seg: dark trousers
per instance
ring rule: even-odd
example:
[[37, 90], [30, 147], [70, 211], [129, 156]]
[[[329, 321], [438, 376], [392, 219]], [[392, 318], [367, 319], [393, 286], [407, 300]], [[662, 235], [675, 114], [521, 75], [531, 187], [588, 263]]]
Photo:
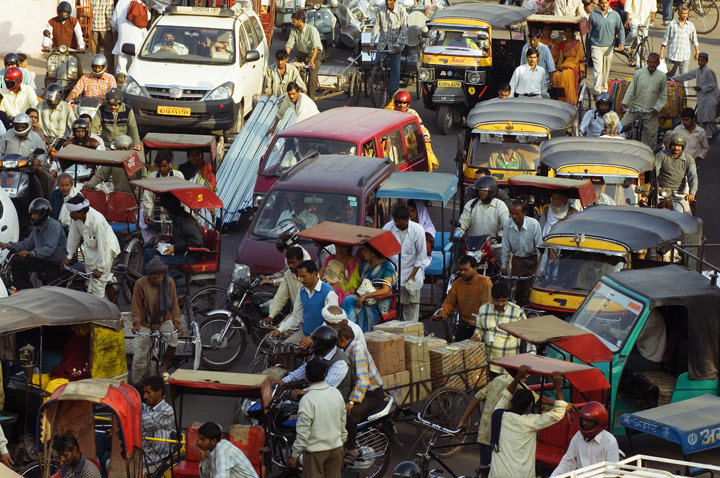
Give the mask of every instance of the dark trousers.
[[[515, 276], [527, 276], [535, 274], [538, 263], [538, 259], [536, 255], [525, 257], [513, 256], [511, 262], [511, 274]], [[529, 303], [531, 284], [532, 280], [518, 281], [515, 297], [515, 302], [517, 305], [524, 306]]]
[[332, 450], [316, 452], [311, 452], [305, 451], [303, 458], [303, 478], [337, 478], [341, 477], [343, 457], [343, 448], [341, 446]]
[[381, 387], [379, 389], [367, 391], [362, 402], [355, 404], [348, 414], [346, 422], [346, 427], [348, 434], [346, 444], [346, 448], [352, 450], [357, 448], [357, 425], [367, 419], [367, 417], [382, 410], [386, 406], [385, 398], [385, 394]]
[[49, 283], [58, 278], [60, 274], [60, 267], [59, 263], [55, 263], [42, 259], [29, 256], [25, 258], [16, 257], [12, 263], [12, 270], [14, 285], [18, 290], [26, 289], [34, 287], [30, 279], [30, 273], [35, 272], [44, 273], [44, 280], [45, 284]]
[[673, 7], [678, 5], [682, 2], [675, 0], [662, 0], [662, 9], [663, 21], [672, 21], [674, 14]]
[[[307, 83], [308, 93], [309, 97], [314, 100], [316, 99], [316, 94], [318, 83], [318, 76], [323, 54], [323, 51], [318, 51], [314, 62], [315, 68], [309, 70], [309, 74]], [[296, 60], [308, 64], [312, 56], [312, 53], [297, 52]]]
[[456, 328], [454, 337], [454, 341], [457, 342], [465, 340], [471, 338], [474, 334], [476, 328], [474, 324], [471, 324], [461, 319], [460, 319]]

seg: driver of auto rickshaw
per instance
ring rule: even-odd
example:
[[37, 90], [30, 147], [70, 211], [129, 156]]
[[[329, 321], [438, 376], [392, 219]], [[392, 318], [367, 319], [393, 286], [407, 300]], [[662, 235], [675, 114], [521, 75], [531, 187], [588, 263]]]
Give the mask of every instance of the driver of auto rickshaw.
[[506, 135], [503, 138], [503, 146], [501, 151], [492, 152], [489, 158], [489, 167], [492, 169], [523, 169], [527, 170], [534, 169], [532, 164], [519, 152], [512, 145], [516, 144], [515, 137]]

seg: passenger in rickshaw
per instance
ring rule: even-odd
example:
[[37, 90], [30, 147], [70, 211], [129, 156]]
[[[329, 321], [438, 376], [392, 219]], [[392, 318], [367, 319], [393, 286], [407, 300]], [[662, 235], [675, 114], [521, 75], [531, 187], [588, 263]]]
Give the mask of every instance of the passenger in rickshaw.
[[177, 170], [187, 180], [194, 183], [207, 186], [215, 191], [217, 190], [217, 184], [215, 175], [211, 163], [205, 160], [203, 150], [199, 149], [192, 149], [187, 152], [187, 161], [179, 166]]
[[[108, 181], [112, 183], [112, 191], [122, 192], [134, 194], [133, 188], [130, 184], [130, 180], [140, 179], [146, 176], [147, 172], [144, 166], [143, 166], [131, 176], [128, 176], [123, 167], [104, 165], [97, 169], [91, 179], [83, 185], [83, 189], [90, 189], [99, 186], [103, 183]], [[125, 135], [121, 135], [113, 141], [111, 146], [113, 150], [130, 150], [132, 145], [130, 136]]]
[[537, 61], [537, 65], [541, 66], [544, 70], [546, 75], [546, 82], [549, 83], [550, 76], [556, 71], [555, 63], [553, 59], [553, 55], [550, 47], [540, 41], [541, 33], [539, 29], [532, 29], [528, 37], [528, 42], [522, 47], [520, 63], [522, 65], [528, 64], [527, 57], [528, 48], [536, 49], [538, 54]]
[[81, 190], [74, 186], [72, 177], [66, 173], [58, 175], [57, 186], [51, 193], [50, 198], [50, 202], [52, 210], [51, 214], [51, 218], [59, 221], [63, 227], [67, 230], [71, 224], [71, 219], [65, 203], [65, 200], [78, 194]]
[[154, 45], [153, 48], [152, 53], [160, 52], [169, 53], [177, 55], [189, 55], [189, 50], [183, 43], [175, 42], [175, 38], [173, 33], [169, 31], [166, 31], [163, 36], [161, 42]]
[[222, 438], [222, 429], [217, 423], [208, 422], [198, 427], [198, 438], [196, 445], [200, 451], [199, 478], [235, 477], [240, 478], [259, 478], [251, 463], [242, 451], [228, 440]]
[[78, 325], [69, 327], [67, 335], [64, 336], [62, 342], [62, 359], [58, 364], [50, 369], [49, 375], [51, 379], [59, 378], [68, 381], [74, 381], [89, 378], [91, 377], [90, 360], [90, 326], [86, 325]]
[[603, 124], [604, 126], [602, 131], [600, 137], [607, 138], [614, 138], [625, 139], [621, 132], [620, 134], [621, 125], [619, 117], [614, 111], [610, 111], [603, 116]]
[[596, 103], [596, 108], [592, 110], [587, 111], [582, 119], [579, 129], [581, 135], [591, 137], [598, 137], [601, 135], [604, 128], [604, 123], [603, 116], [611, 110], [612, 102], [610, 95], [607, 93], [601, 93], [597, 96]]
[[79, 194], [66, 200], [66, 205], [72, 220], [67, 241], [67, 257], [62, 261], [62, 265], [68, 265], [76, 253], [81, 242], [85, 269], [93, 273], [88, 283], [88, 292], [99, 297], [105, 297], [105, 289], [107, 284], [112, 278], [112, 266], [115, 258], [120, 252], [118, 240], [104, 216], [96, 210], [90, 207], [89, 201]]
[[577, 104], [580, 67], [585, 55], [581, 40], [576, 39], [574, 30], [567, 26], [563, 31], [564, 39], [558, 43], [555, 49], [557, 53], [557, 70], [552, 76], [552, 86], [562, 89], [562, 94], [558, 99], [573, 105]]
[[407, 206], [410, 213], [410, 220], [421, 225], [425, 233], [425, 237], [427, 246], [427, 252], [430, 256], [433, 247], [436, 230], [428, 211], [423, 201], [411, 199], [407, 201]]
[[[142, 198], [139, 219], [140, 228], [142, 233], [143, 239], [146, 244], [152, 241], [157, 232], [149, 227], [155, 214], [156, 200], [156, 195], [148, 190], [144, 190]], [[149, 178], [174, 178], [185, 179], [182, 172], [173, 169], [173, 155], [171, 150], [161, 150], [157, 152], [154, 160], [155, 170], [148, 175]]]
[[543, 227], [542, 232], [543, 236], [547, 235], [554, 224], [565, 219], [570, 215], [578, 212], [580, 212], [569, 205], [569, 197], [559, 192], [555, 192], [551, 194], [550, 203], [545, 205], [542, 209], [538, 218], [539, 223]]
[[335, 253], [328, 255], [320, 270], [320, 276], [323, 281], [331, 286], [338, 296], [339, 303], [342, 303], [345, 297], [354, 293], [360, 282], [359, 272], [361, 261], [358, 257], [352, 254], [352, 246], [341, 244], [335, 244]]
[[596, 205], [608, 205], [612, 206], [616, 205], [615, 200], [610, 196], [606, 192], [606, 185], [604, 180], [602, 176], [598, 177], [592, 177], [591, 179], [597, 198]]
[[8, 243], [0, 242], [0, 248], [5, 249], [9, 248], [17, 251], [17, 257], [12, 261], [11, 266], [15, 287], [20, 290], [34, 287], [30, 279], [30, 272], [40, 272], [45, 283], [50, 283], [59, 276], [59, 266], [65, 256], [67, 239], [61, 224], [50, 216], [52, 208], [49, 201], [43, 198], [36, 198], [29, 204], [28, 211], [32, 228], [29, 236], [22, 241]]
[[[142, 433], [143, 437], [170, 439], [175, 431], [175, 417], [173, 407], [164, 400], [164, 392], [165, 384], [161, 376], [147, 376], [142, 382], [142, 395], [143, 399], [142, 412]], [[148, 440], [143, 440], [143, 450], [145, 466], [148, 474], [152, 476], [163, 461], [171, 454], [171, 443]]]
[[552, 25], [545, 23], [541, 30], [541, 35], [539, 41], [548, 47], [552, 53], [553, 59], [556, 65], [558, 64], [556, 47], [559, 39], [552, 36], [553, 30]]
[[[396, 275], [395, 265], [369, 244], [359, 246], [359, 253], [363, 260], [360, 270], [360, 285], [354, 294], [346, 297], [342, 304], [342, 308], [346, 313], [349, 320], [359, 325], [364, 332], [371, 330], [381, 316], [389, 311], [391, 300], [388, 296], [392, 290]], [[383, 297], [380, 301], [375, 297]]]
[[87, 458], [80, 452], [78, 441], [69, 429], [64, 434], [55, 436], [53, 440], [53, 448], [57, 453], [61, 465], [59, 475], [63, 478], [81, 477], [84, 478], [101, 478], [100, 470], [94, 462]]
[[291, 222], [297, 225], [300, 231], [315, 225], [320, 221], [314, 209], [305, 205], [305, 199], [301, 193], [289, 192], [285, 196], [288, 208], [281, 212], [276, 223], [276, 228], [284, 223]]

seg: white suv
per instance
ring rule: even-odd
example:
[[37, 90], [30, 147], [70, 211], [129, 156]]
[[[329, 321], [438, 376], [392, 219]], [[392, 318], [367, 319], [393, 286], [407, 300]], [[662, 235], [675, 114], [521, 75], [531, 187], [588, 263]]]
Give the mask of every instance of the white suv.
[[214, 130], [239, 131], [245, 118], [253, 108], [253, 99], [261, 95], [268, 54], [268, 45], [257, 14], [250, 9], [236, 4], [233, 8], [171, 7], [153, 25], [140, 51], [136, 52], [133, 44], [123, 44], [123, 53], [136, 55], [130, 67], [124, 88], [125, 98], [131, 104], [139, 125], [152, 130]]

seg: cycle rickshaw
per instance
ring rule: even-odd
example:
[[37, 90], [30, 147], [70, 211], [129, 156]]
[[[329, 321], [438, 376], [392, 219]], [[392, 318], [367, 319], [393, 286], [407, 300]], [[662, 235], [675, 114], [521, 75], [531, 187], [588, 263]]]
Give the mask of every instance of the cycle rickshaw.
[[[164, 150], [168, 150], [185, 154], [192, 150], [198, 149], [202, 151], [204, 163], [208, 163], [213, 175], [219, 169], [224, 157], [224, 151], [225, 145], [223, 137], [216, 138], [214, 135], [209, 135], [174, 133], [167, 133], [149, 132], [142, 138], [146, 156], [146, 165], [151, 165], [152, 161], [153, 151]], [[183, 163], [177, 161], [172, 162], [176, 168]], [[184, 178], [191, 181], [194, 178]], [[153, 169], [148, 166], [148, 170]]]

